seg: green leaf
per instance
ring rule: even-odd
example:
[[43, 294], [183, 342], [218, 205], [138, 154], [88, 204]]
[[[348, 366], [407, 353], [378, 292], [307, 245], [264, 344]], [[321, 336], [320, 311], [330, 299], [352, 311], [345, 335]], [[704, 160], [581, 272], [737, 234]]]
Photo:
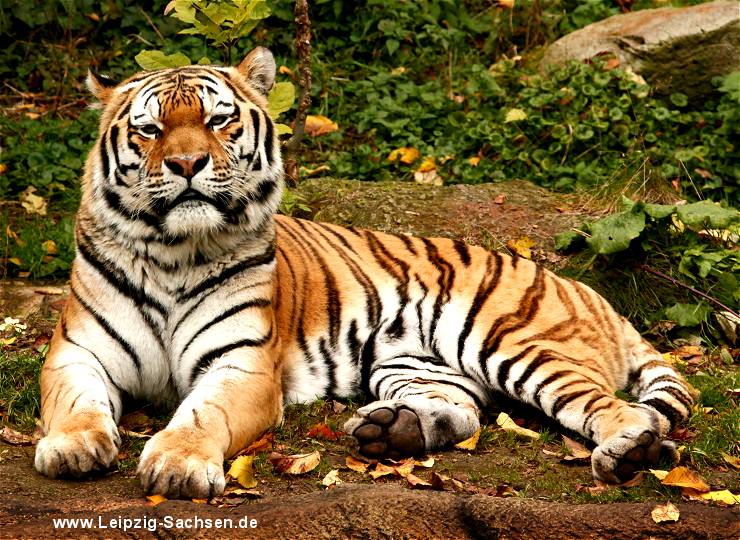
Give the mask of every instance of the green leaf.
[[693, 303], [689, 304], [677, 303], [665, 310], [665, 315], [667, 319], [674, 321], [681, 326], [696, 326], [706, 321], [707, 317], [712, 311], [711, 307], [703, 303]]
[[555, 251], [564, 251], [573, 247], [584, 240], [584, 236], [575, 231], [570, 230], [560, 233], [556, 234], [554, 238], [555, 242]]
[[289, 82], [278, 82], [270, 91], [268, 97], [268, 104], [270, 116], [274, 119], [276, 119], [284, 112], [290, 109], [295, 101], [295, 88], [293, 84]]
[[613, 214], [591, 224], [591, 237], [585, 240], [594, 252], [601, 254], [610, 254], [625, 250], [629, 247], [631, 240], [638, 237], [645, 227], [645, 215], [642, 211], [634, 212], [630, 211], [617, 214]]
[[709, 201], [700, 201], [695, 203], [678, 206], [677, 209], [678, 218], [689, 227], [698, 228], [724, 229], [736, 222], [740, 221], [740, 212], [734, 209], [722, 207]]
[[274, 124], [274, 125], [277, 131], [278, 136], [286, 134], [292, 134], [293, 132], [292, 128], [289, 126], [285, 124], [281, 123]]
[[141, 52], [134, 57], [136, 61], [144, 70], [154, 70], [186, 66], [191, 64], [190, 59], [182, 53], [176, 53], [171, 55], [167, 55], [163, 52], [158, 50], [150, 50]]
[[679, 107], [685, 107], [688, 103], [688, 98], [685, 94], [676, 92], [670, 95], [670, 101], [675, 105]]
[[665, 205], [649, 203], [645, 203], [643, 206], [643, 211], [649, 216], [655, 219], [662, 219], [667, 217], [676, 212], [676, 205]]

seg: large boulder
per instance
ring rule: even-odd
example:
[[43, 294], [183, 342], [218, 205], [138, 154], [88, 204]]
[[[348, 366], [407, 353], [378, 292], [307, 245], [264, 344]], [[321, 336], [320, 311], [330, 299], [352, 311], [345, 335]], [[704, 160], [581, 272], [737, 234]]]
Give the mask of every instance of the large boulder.
[[717, 1], [683, 8], [658, 8], [614, 16], [583, 28], [563, 37], [548, 48], [542, 60], [542, 66], [565, 63], [569, 60], [585, 60], [603, 52], [610, 52], [620, 59], [621, 67], [628, 67], [645, 78], [658, 94], [681, 92], [691, 97], [705, 95], [713, 91], [711, 78], [740, 70], [740, 2]]

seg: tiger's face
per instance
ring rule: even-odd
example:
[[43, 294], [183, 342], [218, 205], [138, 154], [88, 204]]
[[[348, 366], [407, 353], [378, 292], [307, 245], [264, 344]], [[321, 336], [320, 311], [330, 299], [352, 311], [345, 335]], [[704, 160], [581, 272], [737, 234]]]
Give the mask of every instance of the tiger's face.
[[116, 84], [91, 74], [87, 82], [92, 91], [104, 104], [101, 131], [92, 166], [92, 190], [104, 211], [112, 210], [113, 219], [141, 221], [166, 237], [196, 236], [230, 227], [257, 228], [273, 213], [280, 199], [282, 166], [273, 123], [267, 113], [266, 95], [274, 80], [275, 64], [271, 52], [258, 47], [236, 68], [226, 67], [192, 66], [141, 73], [120, 84]]

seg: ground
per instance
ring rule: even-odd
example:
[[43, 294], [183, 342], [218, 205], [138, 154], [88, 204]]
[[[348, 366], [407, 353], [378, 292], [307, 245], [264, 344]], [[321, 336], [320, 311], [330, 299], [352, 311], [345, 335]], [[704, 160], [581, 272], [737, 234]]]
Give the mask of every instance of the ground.
[[[254, 453], [256, 487], [246, 490], [231, 481], [228, 496], [206, 502], [166, 501], [157, 504], [144, 498], [134, 477], [136, 459], [147, 437], [166, 422], [166, 416], [147, 408], [126, 417], [118, 470], [90, 481], [48, 480], [32, 469], [33, 446], [0, 445], [0, 538], [35, 537], [166, 537], [333, 538], [493, 538], [502, 537], [559, 538], [740, 538], [740, 509], [685, 501], [678, 488], [664, 486], [653, 474], [645, 474], [638, 486], [604, 489], [593, 483], [587, 458], [576, 459], [559, 430], [539, 414], [504, 403], [489, 412], [489, 421], [474, 450], [455, 449], [433, 454], [432, 459], [415, 466], [411, 476], [397, 472], [373, 479], [367, 472], [357, 472], [350, 440], [339, 431], [357, 404], [320, 401], [310, 405], [289, 407], [284, 424], [271, 431]], [[419, 186], [397, 183], [373, 184], [317, 179], [303, 182], [297, 191], [315, 219], [397, 232], [454, 237], [495, 249], [507, 249], [508, 242], [526, 236], [534, 241], [532, 258], [553, 268], [561, 268], [567, 260], [553, 252], [553, 234], [581, 223], [587, 213], [574, 197], [557, 195], [522, 181], [476, 186]], [[66, 291], [65, 283], [33, 285], [21, 281], [1, 284], [0, 314], [21, 315], [30, 325], [21, 343], [28, 351], [38, 350], [49, 336]], [[683, 462], [700, 472], [712, 490], [740, 491], [740, 478], [730, 465], [698, 459], [690, 442]], [[154, 517], [161, 520], [158, 531], [116, 529], [53, 529], [53, 517], [88, 518], [110, 525], [113, 518], [148, 518], [139, 524], [146, 527]], [[186, 519], [255, 518], [257, 528], [235, 531], [166, 527], [165, 517]], [[272, 451], [287, 455], [320, 452], [319, 466], [304, 475], [287, 475], [275, 470], [269, 458]], [[495, 421], [501, 410], [509, 414], [516, 423], [541, 434], [537, 441], [496, 427]], [[653, 508], [670, 500], [681, 513], [677, 522], [656, 523], [650, 516]], [[689, 366], [694, 377], [715, 373], [712, 361], [702, 359], [700, 364]], [[739, 387], [736, 368], [722, 368], [722, 386]], [[17, 419], [13, 427], [30, 434], [34, 420]], [[24, 352], [16, 349], [11, 356], [2, 356], [7, 371]], [[334, 470], [342, 484], [321, 483]], [[10, 405], [0, 402], [0, 409], [8, 419]], [[703, 430], [723, 431], [719, 423]]]

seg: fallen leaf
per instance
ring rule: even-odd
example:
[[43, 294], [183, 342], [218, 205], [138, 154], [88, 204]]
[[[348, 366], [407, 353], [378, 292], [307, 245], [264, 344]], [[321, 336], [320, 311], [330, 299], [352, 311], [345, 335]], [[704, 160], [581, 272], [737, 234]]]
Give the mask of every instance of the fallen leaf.
[[12, 445], [19, 446], [29, 446], [35, 444], [32, 437], [19, 432], [8, 427], [3, 427], [0, 431], [0, 440]]
[[342, 480], [338, 476], [339, 471], [335, 469], [331, 471], [325, 476], [321, 482], [324, 486], [328, 487], [332, 487], [342, 483]]
[[434, 489], [440, 491], [459, 491], [464, 489], [465, 485], [460, 481], [443, 474], [435, 472], [432, 472], [431, 477], [431, 484]]
[[410, 147], [401, 147], [392, 151], [387, 157], [387, 161], [392, 162], [399, 161], [406, 164], [410, 164], [417, 160], [420, 156], [420, 152], [416, 148]]
[[456, 444], [454, 446], [459, 449], [472, 451], [476, 449], [482, 430], [482, 428], [478, 428], [474, 434], [471, 437]]
[[474, 168], [478, 166], [480, 162], [481, 158], [478, 156], [474, 156], [468, 159], [468, 163]]
[[313, 169], [305, 167], [300, 167], [300, 172], [301, 176], [306, 176], [304, 177], [312, 176], [316, 175], [320, 173], [329, 171], [332, 169], [327, 165], [321, 165]]
[[524, 236], [515, 240], [511, 238], [506, 244], [509, 249], [520, 256], [530, 260], [532, 256], [531, 248], [537, 243], [535, 241], [526, 236]]
[[34, 288], [34, 293], [51, 296], [60, 295], [64, 294], [64, 289], [59, 287], [49, 286], [39, 286]]
[[740, 494], [736, 495], [732, 493], [728, 490], [723, 490], [719, 491], [712, 491], [701, 495], [702, 499], [722, 503], [720, 504], [729, 505], [740, 504]]
[[669, 521], [676, 522], [680, 516], [680, 512], [672, 503], [668, 502], [668, 503], [654, 507], [650, 514], [655, 523], [660, 523]]
[[580, 461], [589, 460], [591, 456], [591, 452], [578, 442], [567, 437], [564, 434], [562, 437], [565, 445], [570, 454], [563, 457], [563, 461]]
[[506, 194], [500, 194], [496, 196], [493, 201], [496, 204], [503, 204], [506, 200]]
[[443, 180], [438, 174], [436, 170], [432, 170], [427, 172], [414, 172], [414, 179], [416, 183], [424, 185], [443, 186]]
[[45, 216], [47, 212], [47, 201], [41, 197], [34, 194], [36, 188], [30, 185], [20, 196], [21, 204], [28, 214], [37, 214], [43, 216]]
[[237, 481], [243, 488], [250, 489], [256, 487], [257, 483], [253, 468], [253, 456], [241, 455], [234, 460], [227, 474], [227, 476]]
[[311, 453], [286, 456], [276, 452], [271, 453], [269, 458], [275, 470], [281, 473], [295, 475], [303, 474], [309, 472], [314, 469], [319, 465], [321, 458], [320, 452], [316, 451]]
[[436, 165], [434, 157], [430, 156], [426, 156], [423, 160], [419, 167], [416, 170], [416, 172], [423, 173], [430, 172], [436, 170]]
[[382, 463], [377, 463], [374, 470], [369, 472], [369, 475], [374, 479], [384, 476], [396, 473], [396, 467], [386, 465]]
[[733, 467], [739, 469], [740, 469], [740, 457], [738, 457], [732, 456], [724, 452], [721, 453], [721, 454], [724, 460]]
[[651, 473], [657, 478], [662, 481], [668, 475], [668, 471], [662, 470], [649, 469], [650, 474]]
[[151, 423], [152, 421], [147, 415], [140, 411], [136, 411], [124, 415], [119, 422], [119, 427], [125, 430], [130, 430], [136, 432], [145, 432], [152, 429]]
[[47, 240], [41, 243], [42, 248], [43, 247], [47, 254], [52, 255], [57, 254], [57, 248], [56, 243], [52, 240]]
[[157, 494], [153, 495], [150, 495], [146, 497], [150, 502], [151, 506], [155, 506], [167, 500], [167, 498], [161, 495]]
[[497, 6], [509, 9], [513, 9], [515, 4], [515, 0], [497, 0], [496, 3]]
[[281, 65], [278, 70], [279, 73], [284, 74], [291, 76], [295, 75], [294, 74], [293, 70], [284, 65]]
[[322, 438], [328, 440], [334, 441], [338, 439], [344, 433], [340, 431], [335, 432], [327, 425], [323, 423], [319, 423], [314, 425], [310, 427], [307, 436], [309, 437], [318, 438]]
[[527, 113], [524, 110], [516, 108], [511, 108], [506, 114], [504, 122], [507, 123], [518, 122], [516, 121], [526, 120], [528, 117]]
[[4, 164], [0, 163], [0, 175], [4, 174], [7, 172], [8, 168], [6, 164]]
[[501, 412], [497, 418], [496, 422], [503, 430], [508, 431], [527, 438], [538, 439], [540, 438], [540, 434], [532, 430], [520, 427], [512, 420], [508, 414]]
[[126, 436], [130, 438], [147, 439], [152, 437], [152, 434], [146, 433], [130, 430], [120, 427], [119, 428], [119, 433]]
[[417, 460], [413, 463], [417, 466], [425, 468], [432, 468], [436, 460], [431, 456], [426, 459], [422, 460], [421, 461]]
[[314, 137], [334, 132], [338, 129], [338, 125], [327, 117], [322, 115], [308, 115], [306, 118], [304, 130], [307, 135]]
[[195, 498], [191, 499], [193, 503], [200, 504], [206, 504], [208, 503], [208, 499], [200, 499]]
[[230, 497], [228, 498], [236, 497], [257, 498], [261, 498], [262, 494], [259, 490], [255, 489], [247, 489], [232, 487], [227, 487], [224, 492], [224, 497]]
[[347, 409], [347, 405], [344, 404], [338, 401], [334, 400], [333, 402], [332, 400], [332, 406], [333, 412], [337, 414], [341, 414], [343, 412]]
[[410, 473], [405, 477], [408, 484], [411, 489], [432, 489], [432, 484]]
[[405, 477], [410, 474], [413, 470], [415, 466], [415, 460], [412, 458], [410, 458], [405, 460], [398, 465], [394, 466], [396, 474], [400, 475], [401, 477]]
[[354, 471], [361, 473], [365, 473], [367, 470], [370, 464], [358, 460], [351, 456], [346, 456], [345, 463], [348, 468]]
[[271, 450], [273, 445], [274, 439], [274, 434], [269, 432], [264, 434], [257, 440], [253, 442], [247, 447], [238, 453], [238, 455], [243, 455], [254, 454], [266, 451]]
[[670, 486], [690, 488], [702, 492], [708, 492], [711, 490], [704, 480], [695, 473], [684, 466], [679, 466], [671, 470], [666, 477], [661, 480], [661, 484]]

